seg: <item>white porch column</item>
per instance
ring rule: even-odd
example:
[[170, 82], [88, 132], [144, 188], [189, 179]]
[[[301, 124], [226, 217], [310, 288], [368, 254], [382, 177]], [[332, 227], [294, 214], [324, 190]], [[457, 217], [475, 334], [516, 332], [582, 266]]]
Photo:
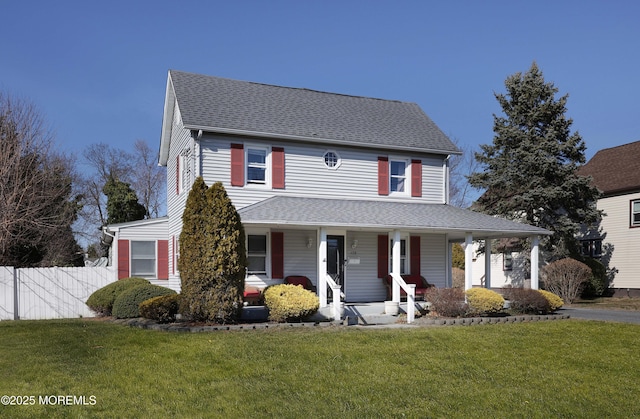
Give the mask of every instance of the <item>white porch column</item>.
[[492, 239], [486, 239], [485, 242], [485, 288], [490, 289], [491, 287], [491, 259]]
[[465, 238], [465, 291], [472, 288], [473, 284], [472, 279], [472, 272], [473, 266], [472, 268], [473, 258], [473, 247], [472, 243], [473, 239], [472, 233], [466, 233]]
[[539, 289], [539, 236], [532, 236], [531, 239], [531, 289]]
[[318, 294], [320, 307], [327, 307], [327, 284], [326, 280], [327, 272], [327, 262], [326, 258], [327, 252], [327, 233], [325, 227], [319, 229], [318, 250]]
[[[392, 260], [392, 274], [400, 276], [401, 272], [401, 259], [401, 236], [399, 230], [394, 230], [393, 235]], [[392, 301], [400, 302], [400, 285], [396, 281], [392, 281]]]

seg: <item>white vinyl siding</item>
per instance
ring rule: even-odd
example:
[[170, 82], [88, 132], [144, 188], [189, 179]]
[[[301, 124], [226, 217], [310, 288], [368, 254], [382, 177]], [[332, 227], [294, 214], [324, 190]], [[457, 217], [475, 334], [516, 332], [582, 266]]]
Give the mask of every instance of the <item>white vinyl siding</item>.
[[[394, 199], [428, 203], [444, 203], [443, 186], [444, 182], [443, 161], [444, 156], [407, 154], [405, 159], [418, 158], [422, 159], [423, 189], [421, 198], [410, 198], [409, 184], [405, 185], [406, 194], [380, 198], [378, 194], [377, 185], [378, 161], [379, 152], [349, 148], [334, 148], [340, 159], [340, 166], [334, 170], [328, 170], [324, 159], [326, 147], [307, 144], [280, 142], [271, 144], [264, 141], [265, 148], [271, 145], [284, 148], [286, 172], [286, 190], [273, 190], [269, 188], [243, 188], [230, 186], [230, 144], [239, 142], [237, 138], [209, 135], [205, 134], [201, 140], [202, 174], [208, 185], [216, 181], [222, 181], [235, 206], [239, 209], [276, 195], [312, 196], [322, 198], [338, 198], [342, 197], [366, 199]], [[257, 146], [260, 142], [253, 140], [247, 146]], [[406, 167], [406, 182], [409, 182], [409, 166]]]
[[609, 267], [619, 270], [614, 277], [613, 288], [640, 288], [640, 281], [638, 273], [640, 269], [640, 227], [630, 227], [630, 208], [633, 201], [640, 200], [640, 193], [603, 198], [598, 201], [598, 209], [603, 210], [606, 215], [602, 220], [601, 228], [606, 234], [604, 239], [603, 246], [610, 244], [614, 246]]

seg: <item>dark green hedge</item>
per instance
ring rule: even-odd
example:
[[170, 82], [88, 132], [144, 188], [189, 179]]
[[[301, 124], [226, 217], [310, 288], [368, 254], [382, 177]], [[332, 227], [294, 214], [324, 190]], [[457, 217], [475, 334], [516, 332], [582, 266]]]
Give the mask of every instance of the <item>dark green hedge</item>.
[[176, 294], [176, 292], [168, 288], [150, 284], [145, 284], [136, 286], [125, 291], [118, 296], [113, 305], [112, 315], [117, 318], [131, 318], [140, 317], [139, 307], [141, 303], [151, 298], [160, 296]]
[[117, 297], [123, 292], [133, 287], [150, 283], [146, 279], [135, 277], [131, 277], [129, 278], [121, 279], [97, 290], [89, 297], [86, 303], [89, 308], [100, 316], [111, 316], [113, 305]]

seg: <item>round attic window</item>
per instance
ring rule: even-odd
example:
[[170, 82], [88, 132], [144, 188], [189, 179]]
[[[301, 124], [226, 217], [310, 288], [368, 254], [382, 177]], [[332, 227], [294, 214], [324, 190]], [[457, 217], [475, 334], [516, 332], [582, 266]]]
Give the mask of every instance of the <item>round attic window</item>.
[[325, 152], [323, 156], [324, 162], [326, 166], [327, 167], [331, 169], [337, 169], [341, 163], [341, 160], [339, 156], [335, 151], [330, 150]]

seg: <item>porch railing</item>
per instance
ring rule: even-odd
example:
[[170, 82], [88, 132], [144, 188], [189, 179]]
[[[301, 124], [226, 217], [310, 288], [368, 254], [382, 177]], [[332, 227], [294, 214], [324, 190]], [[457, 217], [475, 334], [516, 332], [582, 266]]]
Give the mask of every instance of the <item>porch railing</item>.
[[340, 305], [341, 292], [341, 288], [333, 279], [330, 275], [326, 275], [326, 279], [327, 285], [331, 288], [332, 292], [333, 312], [333, 317], [335, 321], [341, 320]]
[[395, 301], [400, 302], [400, 288], [404, 290], [407, 296], [407, 323], [412, 323], [415, 319], [415, 284], [407, 284], [400, 275], [395, 274], [391, 274], [394, 284], [392, 292], [392, 300]]

